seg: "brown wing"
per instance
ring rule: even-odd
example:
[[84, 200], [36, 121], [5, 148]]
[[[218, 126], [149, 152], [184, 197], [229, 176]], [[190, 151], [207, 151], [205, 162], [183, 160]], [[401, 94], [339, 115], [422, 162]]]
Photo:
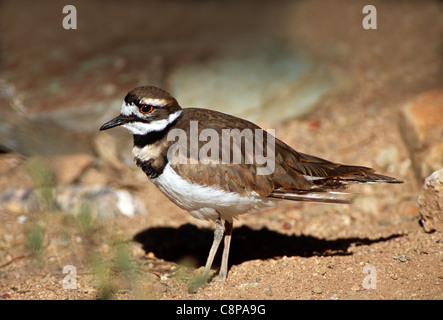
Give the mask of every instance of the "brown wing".
[[[282, 198], [283, 193], [287, 199], [290, 194], [302, 195], [308, 192], [325, 192], [332, 189], [344, 189], [348, 183], [381, 182], [402, 182], [396, 179], [374, 173], [374, 169], [368, 167], [344, 165], [313, 156], [298, 152], [275, 137], [274, 158], [270, 157], [267, 161], [274, 161], [275, 166], [272, 173], [263, 175], [258, 174], [258, 169], [263, 166], [257, 163], [253, 148], [246, 148], [245, 144], [252, 143], [245, 138], [236, 141], [231, 139], [231, 145], [241, 150], [241, 163], [223, 163], [220, 158], [223, 148], [222, 142], [218, 141], [218, 152], [219, 159], [218, 163], [201, 165], [189, 165], [193, 156], [188, 152], [186, 164], [171, 164], [174, 170], [188, 180], [201, 185], [210, 186], [216, 185], [227, 191], [237, 192], [241, 195], [247, 195], [254, 191], [263, 196]], [[199, 134], [202, 129], [213, 129], [219, 133], [224, 129], [237, 129], [241, 132], [246, 129], [255, 130], [261, 130], [258, 126], [246, 120], [229, 115], [209, 110], [193, 109], [193, 118], [190, 117], [189, 109], [185, 109], [179, 125], [187, 134], [187, 144], [191, 146], [189, 121], [198, 121]], [[265, 151], [268, 143], [267, 135], [263, 134], [263, 148]], [[198, 141], [198, 150], [205, 146], [209, 141]], [[234, 150], [230, 148], [230, 160], [234, 158]], [[252, 159], [252, 163], [246, 162]], [[253, 134], [254, 143], [256, 138]]]
[[[254, 140], [249, 141], [247, 135], [240, 139], [230, 139], [230, 144], [234, 148], [227, 148], [219, 138], [222, 138], [222, 129], [237, 130], [244, 133], [246, 128], [253, 131], [260, 128], [249, 121], [225, 114], [210, 110], [185, 108], [182, 116], [177, 123], [176, 127], [178, 127], [185, 132], [187, 138], [185, 147], [196, 148], [198, 152], [187, 152], [185, 163], [169, 163], [176, 172], [189, 181], [202, 185], [211, 186], [217, 185], [224, 190], [231, 192], [237, 192], [241, 195], [248, 195], [254, 191], [263, 196], [268, 196], [274, 188], [272, 175], [257, 175], [257, 167], [252, 148], [245, 148], [246, 144], [254, 143]], [[210, 137], [205, 141], [201, 141], [193, 136], [192, 121], [198, 121], [198, 135], [205, 129], [213, 129], [213, 132], [217, 133], [217, 137]], [[204, 155], [216, 160], [215, 163], [202, 165], [200, 156], [197, 160], [194, 156], [202, 150], [205, 150]], [[229, 154], [229, 159], [224, 159], [221, 154], [227, 150]], [[218, 147], [208, 150], [208, 144], [214, 142], [212, 139], [216, 140], [216, 143], [211, 145]], [[216, 152], [214, 159], [212, 152]], [[239, 153], [234, 153], [236, 148]], [[239, 159], [236, 155], [240, 155]], [[194, 162], [199, 164], [191, 164]]]

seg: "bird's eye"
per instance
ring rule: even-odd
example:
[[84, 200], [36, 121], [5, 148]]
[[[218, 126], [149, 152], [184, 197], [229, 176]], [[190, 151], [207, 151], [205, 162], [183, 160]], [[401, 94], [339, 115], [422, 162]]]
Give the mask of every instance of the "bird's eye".
[[140, 108], [140, 112], [144, 114], [147, 114], [153, 111], [153, 106], [151, 105], [142, 105]]

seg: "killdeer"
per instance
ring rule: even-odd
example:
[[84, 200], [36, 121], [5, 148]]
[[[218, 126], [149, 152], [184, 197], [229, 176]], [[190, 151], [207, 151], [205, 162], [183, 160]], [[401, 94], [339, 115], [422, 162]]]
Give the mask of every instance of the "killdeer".
[[[199, 108], [182, 108], [174, 97], [165, 91], [154, 86], [143, 86], [131, 90], [124, 99], [120, 115], [104, 124], [99, 130], [105, 130], [118, 126], [123, 126], [133, 134], [133, 155], [137, 165], [167, 198], [196, 218], [215, 221], [214, 237], [202, 277], [207, 280], [215, 254], [224, 235], [224, 246], [219, 276], [223, 284], [227, 276], [229, 250], [234, 218], [241, 214], [270, 205], [281, 199], [330, 203], [349, 203], [342, 191], [351, 183], [402, 183], [398, 179], [375, 173], [373, 169], [367, 167], [339, 164], [321, 158], [298, 152], [280, 140], [268, 134], [259, 139], [254, 135], [251, 140], [241, 137], [226, 150], [226, 144], [221, 141], [227, 129], [238, 133], [262, 130], [257, 125], [241, 118], [211, 110]], [[257, 174], [264, 165], [255, 153], [258, 142], [262, 143], [268, 155], [272, 153], [273, 168], [266, 174]], [[199, 150], [209, 151], [207, 147], [209, 136], [217, 140], [211, 152], [210, 159], [196, 159]], [[240, 161], [232, 162], [233, 156], [236, 150], [240, 153]], [[177, 150], [184, 151], [181, 158], [172, 158], [170, 154], [177, 154]], [[231, 162], [221, 158], [223, 153], [228, 156]], [[248, 148], [247, 143], [254, 143], [256, 148]], [[180, 145], [176, 140], [182, 137]], [[176, 152], [171, 152], [174, 146]]]

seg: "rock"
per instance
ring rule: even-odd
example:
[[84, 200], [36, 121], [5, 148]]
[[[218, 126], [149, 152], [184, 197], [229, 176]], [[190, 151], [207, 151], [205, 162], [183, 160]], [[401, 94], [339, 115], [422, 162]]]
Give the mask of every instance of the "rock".
[[268, 284], [268, 286], [265, 290], [265, 294], [268, 296], [272, 297], [273, 295], [272, 289], [270, 284]]
[[84, 171], [93, 164], [94, 160], [93, 156], [88, 154], [82, 153], [75, 153], [77, 154], [63, 155], [57, 155], [51, 158], [49, 162], [50, 169], [54, 173], [57, 184], [61, 185], [70, 184], [78, 180], [81, 176]]
[[0, 148], [5, 150], [17, 152], [26, 155], [32, 155], [51, 156], [55, 154], [85, 153], [92, 154], [92, 147], [87, 134], [83, 133], [66, 130], [44, 116], [33, 119], [27, 116], [26, 109], [21, 102], [16, 96], [14, 86], [0, 78]]
[[411, 260], [412, 258], [413, 257], [404, 253], [401, 254], [393, 256], [393, 259], [397, 260], [401, 262], [407, 262]]
[[[101, 186], [84, 187], [78, 186], [68, 186], [55, 188], [51, 190], [51, 199], [54, 203], [53, 206], [63, 213], [76, 215], [86, 212], [95, 217], [105, 218], [123, 215], [131, 217], [137, 215], [146, 215], [148, 213], [142, 201], [125, 190], [115, 190], [107, 187]], [[40, 190], [9, 188], [0, 193], [0, 208], [14, 208], [14, 212], [30, 212], [36, 210], [42, 210], [41, 205], [41, 197]]]
[[350, 288], [351, 291], [356, 292], [360, 291], [361, 290], [360, 285], [356, 284], [354, 285]]
[[252, 121], [264, 121], [274, 123], [283, 121], [293, 118], [305, 116], [314, 110], [324, 95], [329, 94], [342, 85], [340, 79], [333, 79], [326, 69], [316, 67], [319, 63], [308, 58], [286, 52], [276, 44], [271, 42], [256, 45], [241, 52], [230, 52], [208, 61], [194, 63], [177, 68], [169, 77], [172, 93], [184, 107], [202, 107], [212, 109], [246, 118]]
[[317, 293], [315, 294], [320, 294], [324, 292], [325, 288], [324, 286], [318, 285], [320, 286], [315, 286], [312, 288], [312, 292]]
[[0, 207], [5, 210], [19, 213], [20, 212], [27, 212], [36, 204], [35, 195], [33, 195], [33, 190], [29, 188], [7, 188], [0, 193]]
[[115, 175], [113, 174], [110, 175], [109, 173], [104, 171], [105, 170], [100, 170], [92, 166], [93, 167], [88, 167], [82, 174], [80, 179], [79, 181], [75, 183], [86, 186], [101, 185], [106, 185], [110, 182], [110, 178], [115, 178]]
[[236, 288], [243, 289], [250, 287], [255, 287], [261, 284], [258, 282], [247, 282], [245, 283], [239, 284]]
[[330, 298], [332, 300], [339, 300], [340, 296], [338, 293], [335, 293], [331, 295]]
[[115, 190], [107, 187], [99, 186], [95, 186], [91, 187], [74, 187], [56, 188], [56, 200], [59, 207], [62, 212], [73, 214], [77, 214], [84, 210], [89, 210], [91, 215], [104, 218], [109, 217], [113, 217], [123, 215], [130, 217], [142, 214], [147, 214], [147, 212], [142, 201], [135, 197], [125, 190]]
[[[119, 134], [119, 132], [116, 134], [105, 132], [100, 132], [94, 136], [94, 146], [95, 150], [100, 158], [104, 161], [108, 163], [114, 168], [120, 171], [127, 169], [127, 166], [133, 166], [134, 160], [133, 160], [131, 151], [132, 147], [132, 135], [122, 132], [125, 134]], [[127, 156], [128, 158], [125, 157], [125, 155], [131, 155], [131, 157]], [[124, 162], [123, 164], [122, 159]]]
[[429, 176], [433, 172], [443, 167], [443, 90], [434, 90], [420, 95], [407, 102], [402, 108], [400, 120], [400, 130], [404, 141], [410, 156], [417, 181], [421, 184], [425, 177]]
[[418, 199], [418, 203], [421, 220], [423, 228], [427, 232], [439, 231], [443, 231], [443, 169], [440, 169], [427, 178], [426, 178], [423, 190]]
[[61, 108], [53, 110], [44, 110], [30, 116], [28, 119], [34, 123], [43, 123], [50, 124], [68, 132], [82, 132], [90, 134], [96, 133], [102, 124], [109, 120], [120, 112], [122, 101], [122, 92], [117, 92], [113, 95], [117, 98], [109, 97], [103, 98], [103, 101], [97, 102], [92, 101], [78, 105], [74, 108]]

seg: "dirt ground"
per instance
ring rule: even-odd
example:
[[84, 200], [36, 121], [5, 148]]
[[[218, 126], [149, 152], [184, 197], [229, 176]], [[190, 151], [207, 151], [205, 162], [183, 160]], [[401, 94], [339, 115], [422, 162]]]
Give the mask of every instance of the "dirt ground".
[[[439, 30], [435, 28], [435, 12], [430, 5], [417, 13], [414, 9], [414, 2], [409, 2], [390, 12], [390, 20], [383, 20], [380, 31], [392, 30], [363, 37], [351, 30], [340, 30], [340, 17], [334, 18], [335, 24], [329, 25], [313, 3], [301, 2], [302, 9], [287, 21], [298, 21], [304, 29], [290, 36], [318, 57], [332, 41], [337, 41], [335, 57], [334, 67], [353, 81], [352, 90], [324, 99], [319, 108], [305, 119], [291, 120], [276, 127], [276, 135], [297, 150], [338, 162], [374, 167], [379, 172], [405, 180], [405, 184], [356, 186], [349, 190], [357, 194], [352, 205], [334, 205], [281, 202], [273, 208], [242, 216], [234, 223], [228, 278], [223, 286], [216, 280], [202, 286], [197, 282], [212, 241], [213, 223], [197, 220], [171, 203], [139, 171], [128, 168], [119, 170], [98, 160], [78, 181], [85, 184], [100, 180], [109, 186], [127, 189], [144, 199], [149, 215], [98, 219], [86, 212], [74, 217], [52, 209], [45, 200], [39, 208], [29, 214], [17, 207], [3, 208], [0, 212], [0, 299], [26, 300], [31, 299], [165, 299], [182, 300], [236, 299], [255, 300], [318, 299], [331, 300], [358, 299], [443, 299], [443, 236], [441, 232], [425, 233], [419, 222], [417, 202], [422, 183], [415, 180], [410, 160], [398, 129], [399, 112], [403, 103], [415, 95], [441, 84], [441, 50], [426, 50], [428, 43], [437, 42]], [[10, 187], [29, 187], [42, 186], [42, 177], [29, 169], [29, 159], [15, 153], [2, 153], [0, 157], [0, 191]], [[395, 22], [404, 18], [407, 23], [399, 29]], [[213, 264], [221, 263], [219, 254]], [[270, 124], [260, 123], [265, 128], [272, 128]], [[381, 13], [383, 8], [382, 2], [377, 2]], [[334, 34], [342, 35], [339, 42]]]

